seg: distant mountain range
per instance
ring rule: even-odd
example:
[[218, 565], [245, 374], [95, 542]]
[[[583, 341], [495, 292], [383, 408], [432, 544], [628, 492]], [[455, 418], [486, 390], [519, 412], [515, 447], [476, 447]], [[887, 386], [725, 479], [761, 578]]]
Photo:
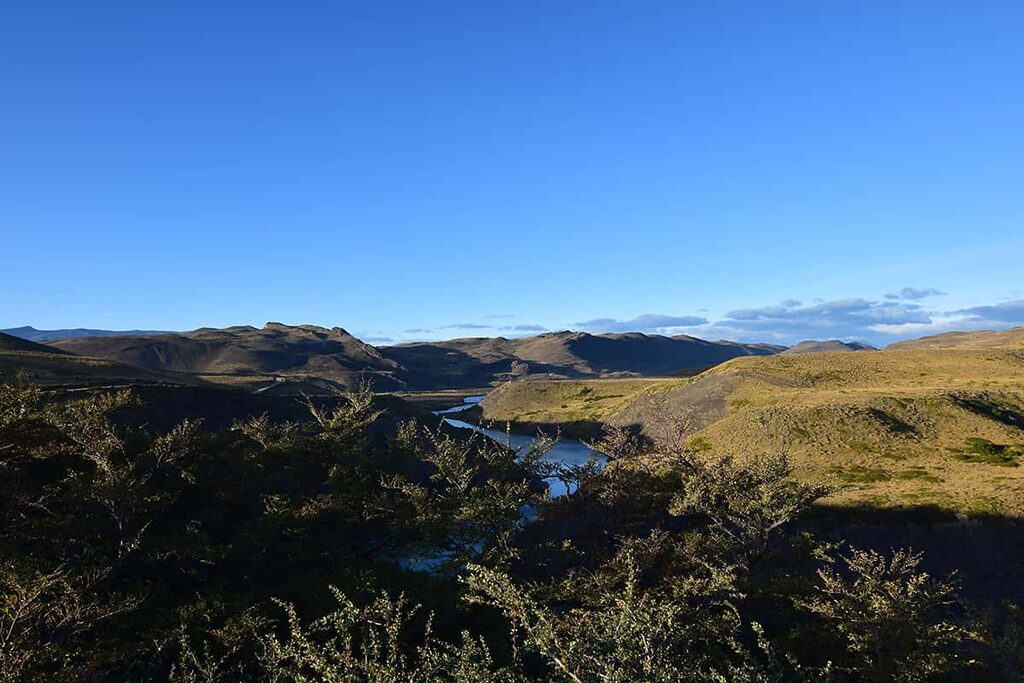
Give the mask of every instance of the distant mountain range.
[[[139, 331], [121, 335], [94, 329], [84, 336], [52, 339], [47, 348], [160, 373], [191, 376], [197, 381], [229, 383], [256, 391], [294, 393], [352, 387], [368, 379], [381, 391], [484, 387], [508, 379], [530, 377], [557, 378], [619, 377], [691, 374], [738, 356], [775, 354], [785, 350], [784, 346], [703, 340], [692, 337], [631, 334], [594, 334], [564, 331], [523, 338], [474, 338], [373, 347], [339, 328], [268, 323], [262, 328], [242, 326], [220, 329], [206, 328], [184, 333], [150, 333]], [[16, 328], [17, 337], [66, 332]]]
[[860, 342], [845, 342], [837, 340], [828, 340], [824, 341], [808, 340], [799, 343], [783, 351], [784, 354], [791, 354], [833, 352], [873, 351], [878, 349], [868, 344]]
[[19, 327], [0, 330], [1, 333], [37, 342], [46, 342], [64, 339], [86, 337], [134, 336], [160, 334], [171, 334], [170, 332], [133, 330], [125, 330], [117, 331], [111, 330], [76, 328], [70, 329], [40, 330], [30, 326]]
[[781, 346], [720, 341], [712, 342], [686, 336], [669, 337], [636, 333], [603, 334], [563, 331], [516, 339], [496, 338], [470, 338], [436, 342], [413, 343], [380, 348], [381, 353], [401, 366], [410, 385], [431, 388], [459, 386], [485, 386], [496, 380], [519, 378], [528, 376], [557, 378], [616, 377], [691, 374], [738, 356], [775, 354], [785, 349]]
[[866, 344], [833, 340], [804, 342], [788, 348], [780, 345], [706, 340], [684, 335], [668, 336], [636, 333], [608, 334], [562, 331], [521, 338], [467, 338], [376, 347], [360, 340], [343, 329], [270, 322], [260, 328], [249, 326], [207, 328], [181, 333], [134, 330], [126, 332], [90, 329], [50, 330], [22, 327], [4, 331], [11, 338], [49, 342], [45, 348], [116, 363], [118, 368], [133, 367], [173, 377], [188, 376], [193, 381], [227, 383], [252, 391], [279, 393], [312, 393], [352, 387], [367, 379], [380, 391], [487, 387], [501, 381], [524, 378], [570, 379], [691, 375], [736, 357], [874, 349]]
[[153, 370], [187, 373], [203, 377], [210, 381], [224, 381], [229, 378], [256, 383], [269, 383], [265, 388], [278, 392], [284, 379], [307, 384], [302, 391], [356, 386], [363, 378], [371, 379], [380, 390], [403, 388], [404, 382], [397, 376], [400, 366], [386, 358], [374, 347], [361, 341], [339, 327], [329, 329], [310, 325], [291, 326], [270, 322], [262, 328], [239, 326], [221, 329], [203, 328], [191, 332], [128, 336], [96, 336], [54, 341], [53, 346], [80, 355], [102, 358]]
[[24, 379], [36, 384], [69, 386], [126, 385], [167, 385], [190, 386], [199, 383], [193, 376], [151, 370], [113, 360], [81, 356], [55, 347], [0, 333], [0, 382]]
[[0, 351], [7, 351], [65, 355], [69, 353], [53, 347], [42, 344], [20, 337], [0, 332]]

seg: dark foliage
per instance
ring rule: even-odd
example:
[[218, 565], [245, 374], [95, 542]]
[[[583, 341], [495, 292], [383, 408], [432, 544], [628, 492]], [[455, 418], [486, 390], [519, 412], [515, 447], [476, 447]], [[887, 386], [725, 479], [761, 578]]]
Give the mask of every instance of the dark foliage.
[[[709, 460], [675, 446], [640, 445], [617, 433], [602, 443], [612, 465], [559, 468], [543, 462], [546, 439], [524, 454], [482, 438], [463, 440], [409, 421], [379, 437], [380, 409], [369, 390], [347, 395], [328, 409], [310, 404], [311, 421], [296, 424], [257, 416], [221, 431], [206, 431], [194, 420], [160, 432], [110, 419], [138, 400], [129, 392], [60, 401], [33, 388], [2, 386], [0, 404], [0, 681], [159, 680], [192, 681], [703, 681], [1011, 679], [1021, 674], [1020, 610], [976, 614], [958, 601], [955, 580], [928, 577], [914, 552], [876, 553], [828, 545], [791, 530], [792, 522], [827, 490], [793, 482], [785, 456]], [[541, 479], [554, 476], [568, 483], [572, 495], [550, 500]]]

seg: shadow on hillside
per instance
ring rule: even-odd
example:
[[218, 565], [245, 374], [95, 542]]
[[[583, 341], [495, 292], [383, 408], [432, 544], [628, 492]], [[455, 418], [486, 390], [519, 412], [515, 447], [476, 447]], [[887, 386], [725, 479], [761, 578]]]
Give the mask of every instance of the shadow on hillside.
[[601, 438], [605, 433], [605, 424], [592, 420], [579, 420], [563, 422], [557, 424], [526, 421], [488, 421], [484, 419], [482, 410], [478, 405], [450, 416], [456, 419], [481, 427], [503, 431], [507, 425], [512, 434], [531, 435], [543, 434], [552, 437], [556, 436], [566, 439], [589, 440]]
[[796, 525], [800, 529], [810, 531], [823, 540], [841, 541], [848, 545], [885, 552], [893, 548], [909, 548], [924, 553], [922, 566], [933, 575], [944, 576], [955, 571], [959, 575], [964, 596], [973, 600], [988, 601], [1009, 597], [1024, 600], [1024, 519], [997, 515], [963, 515], [932, 506], [925, 506], [903, 509], [882, 509], [870, 506], [848, 507], [818, 505]]
[[1024, 429], [1024, 414], [1000, 397], [989, 393], [974, 395], [963, 393], [956, 393], [950, 397], [958, 406], [986, 418], [999, 422], [1008, 426]]
[[478, 358], [466, 352], [443, 346], [424, 343], [408, 346], [380, 347], [381, 354], [386, 358], [400, 364], [406, 371], [403, 377], [409, 387], [418, 390], [439, 390], [459, 388], [488, 386], [495, 380], [508, 380], [516, 376], [516, 365], [520, 363], [530, 376], [575, 377], [580, 374], [566, 367], [533, 361], [524, 362], [512, 357], [489, 360]]

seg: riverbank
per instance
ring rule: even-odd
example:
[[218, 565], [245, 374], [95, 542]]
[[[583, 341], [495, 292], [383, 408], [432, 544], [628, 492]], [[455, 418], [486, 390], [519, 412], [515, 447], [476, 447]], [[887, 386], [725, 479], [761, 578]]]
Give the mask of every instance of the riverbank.
[[476, 420], [478, 424], [510, 425], [513, 431], [532, 433], [540, 430], [550, 434], [557, 432], [567, 437], [589, 439], [600, 436], [609, 417], [644, 392], [681, 386], [691, 380], [675, 377], [577, 380], [525, 381], [507, 383], [491, 391], [480, 404], [479, 410], [468, 413], [463, 419]]
[[[471, 430], [511, 447], [521, 454], [531, 448], [538, 437], [537, 430], [522, 431], [509, 425], [502, 429], [497, 425], [480, 425], [479, 420], [480, 409], [479, 405], [484, 396], [471, 396], [463, 399], [463, 403], [433, 411], [434, 414], [441, 417], [446, 425], [458, 429]], [[559, 435], [559, 439], [543, 456], [544, 461], [566, 467], [581, 466], [595, 459], [605, 464], [608, 460], [604, 455], [593, 450], [583, 441], [571, 438], [565, 433]], [[567, 493], [567, 483], [556, 476], [545, 478], [551, 497], [559, 497]], [[467, 414], [476, 415], [475, 422], [465, 420]], [[553, 432], [546, 430], [547, 435], [554, 436]]]
[[494, 388], [486, 386], [482, 387], [463, 389], [453, 389], [426, 391], [406, 391], [382, 392], [402, 399], [410, 403], [431, 411], [443, 410], [463, 403], [465, 399], [469, 397], [485, 395]]

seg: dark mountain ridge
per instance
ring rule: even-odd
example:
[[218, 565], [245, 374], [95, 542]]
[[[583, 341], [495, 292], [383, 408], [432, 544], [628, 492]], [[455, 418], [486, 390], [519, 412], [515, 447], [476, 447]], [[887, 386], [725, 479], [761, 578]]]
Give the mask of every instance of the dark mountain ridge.
[[38, 343], [13, 335], [0, 332], [0, 351], [26, 352], [37, 353], [66, 355], [68, 352], [62, 350], [48, 345]]
[[268, 378], [279, 383], [325, 380], [344, 386], [353, 386], [366, 377], [381, 390], [483, 387], [506, 379], [532, 377], [618, 377], [690, 374], [738, 356], [775, 354], [786, 348], [780, 346], [704, 340], [683, 335], [674, 337], [636, 333], [604, 334], [564, 331], [523, 338], [469, 338], [378, 347], [367, 344], [340, 328], [268, 323], [263, 327], [240, 326], [221, 329], [203, 328], [187, 333], [106, 337], [96, 336], [54, 341], [53, 347], [83, 355], [102, 358], [149, 369], [209, 375]]
[[381, 353], [402, 365], [416, 382], [428, 382], [443, 375], [450, 381], [475, 377], [477, 383], [486, 376], [498, 379], [529, 376], [568, 377], [616, 377], [691, 374], [737, 356], [774, 354], [786, 347], [729, 342], [713, 342], [686, 336], [671, 337], [638, 333], [594, 334], [584, 332], [562, 331], [521, 338], [468, 338], [434, 342], [421, 342], [383, 347]]
[[358, 384], [360, 376], [373, 375], [383, 387], [396, 388], [401, 384], [392, 376], [398, 368], [396, 364], [382, 357], [378, 350], [337, 327], [330, 329], [308, 325], [290, 326], [272, 322], [261, 328], [238, 326], [221, 329], [203, 328], [188, 333], [122, 337], [90, 337], [55, 341], [52, 346], [79, 354], [109, 359], [153, 370], [167, 370], [205, 375], [262, 375], [324, 378], [347, 386]]
[[191, 386], [200, 383], [193, 375], [149, 369], [111, 359], [83, 356], [51, 346], [0, 333], [0, 382], [25, 381], [38, 385], [71, 387], [154, 384]]
[[823, 352], [841, 352], [874, 351], [879, 349], [868, 344], [856, 341], [846, 342], [839, 340], [833, 339], [831, 340], [809, 340], [803, 341], [783, 351], [784, 354], [818, 353]]
[[0, 332], [31, 341], [42, 342], [54, 341], [63, 339], [98, 336], [104, 337], [119, 336], [131, 336], [165, 334], [171, 334], [171, 332], [163, 331], [125, 330], [118, 331], [112, 330], [78, 328], [68, 329], [41, 330], [31, 326], [20, 326], [22, 327], [4, 329]]

